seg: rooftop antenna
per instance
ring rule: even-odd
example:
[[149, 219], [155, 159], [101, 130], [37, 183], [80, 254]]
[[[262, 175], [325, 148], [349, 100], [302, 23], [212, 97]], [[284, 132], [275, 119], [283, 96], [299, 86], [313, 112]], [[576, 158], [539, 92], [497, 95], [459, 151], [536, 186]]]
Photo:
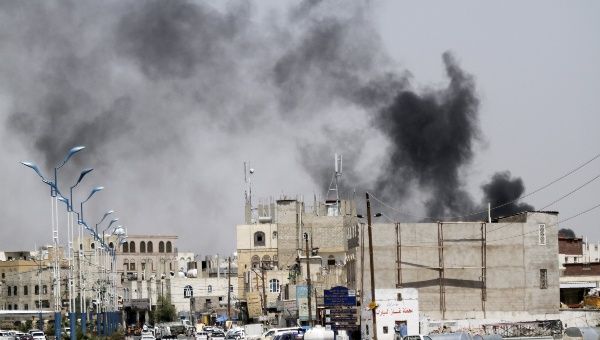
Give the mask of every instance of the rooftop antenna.
[[244, 179], [246, 187], [245, 189], [245, 193], [246, 215], [247, 213], [246, 219], [247, 219], [246, 223], [250, 222], [251, 223], [255, 223], [257, 219], [254, 215], [256, 210], [252, 205], [252, 176], [255, 171], [252, 167], [251, 169], [249, 162], [244, 161]]
[[[334, 156], [334, 173], [328, 190], [326, 203], [328, 206], [328, 215], [333, 216], [338, 216], [340, 209], [339, 186], [340, 179], [342, 175], [343, 164], [342, 155], [335, 153]], [[333, 199], [329, 198], [333, 196]]]

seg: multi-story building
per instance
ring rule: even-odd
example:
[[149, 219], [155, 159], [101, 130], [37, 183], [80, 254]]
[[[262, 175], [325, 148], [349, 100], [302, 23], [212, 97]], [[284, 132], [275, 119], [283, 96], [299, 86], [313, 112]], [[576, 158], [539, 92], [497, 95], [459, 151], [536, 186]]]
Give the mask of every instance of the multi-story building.
[[[491, 320], [524, 321], [559, 318], [558, 299], [559, 295], [558, 244], [557, 230], [558, 212], [524, 212], [492, 222], [455, 222], [375, 224], [373, 230], [374, 281], [376, 289], [416, 288], [418, 292], [418, 301], [421, 320], [436, 320], [469, 319], [487, 322]], [[356, 261], [357, 274], [356, 286], [365, 306], [370, 300], [370, 275], [368, 262]], [[360, 242], [351, 242], [357, 245], [350, 254], [352, 259], [360, 259]], [[370, 313], [365, 313], [364, 325], [368, 323]], [[352, 228], [351, 232], [357, 239], [359, 234]], [[408, 329], [409, 334], [420, 331], [415, 329]], [[378, 335], [385, 331], [378, 325]], [[400, 313], [397, 322], [405, 321]]]
[[560, 302], [563, 307], [581, 308], [584, 297], [590, 289], [600, 287], [600, 256], [599, 243], [590, 244], [581, 237], [559, 234], [558, 238], [559, 246], [560, 290]]
[[275, 319], [275, 314], [295, 322], [298, 317], [297, 312], [283, 313], [278, 301], [288, 298], [292, 299], [295, 294], [281, 294], [288, 283], [292, 284], [286, 291], [294, 290], [296, 284], [301, 284], [306, 281], [306, 272], [301, 270], [301, 262], [306, 262], [306, 245], [308, 240], [313, 286], [321, 296], [323, 290], [346, 282], [346, 256], [348, 248], [347, 230], [357, 222], [354, 201], [340, 201], [314, 202], [313, 206], [308, 206], [300, 199], [281, 198], [275, 202], [258, 205], [255, 215], [249, 201], [246, 205], [246, 223], [236, 227], [236, 235], [238, 258], [238, 295], [247, 305], [249, 317], [254, 320], [269, 321], [273, 323], [282, 322]]

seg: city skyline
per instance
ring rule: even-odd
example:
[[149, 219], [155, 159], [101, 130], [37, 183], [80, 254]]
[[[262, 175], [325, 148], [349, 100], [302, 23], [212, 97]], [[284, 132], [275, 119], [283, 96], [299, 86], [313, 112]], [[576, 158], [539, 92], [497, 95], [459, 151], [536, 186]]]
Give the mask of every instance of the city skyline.
[[[333, 171], [333, 153], [344, 155], [343, 197], [356, 193], [358, 207], [364, 211], [364, 190], [400, 211], [411, 211], [416, 217], [403, 216], [375, 201], [375, 208], [396, 220], [410, 222], [426, 216], [433, 197], [448, 195], [449, 199], [441, 202], [442, 216], [459, 216], [485, 203], [481, 188], [498, 172], [510, 171], [509, 180], [523, 179], [524, 195], [544, 186], [599, 154], [600, 138], [596, 131], [600, 117], [595, 101], [600, 85], [600, 44], [594, 33], [600, 30], [595, 3], [530, 2], [518, 5], [470, 2], [423, 4], [387, 1], [359, 2], [341, 8], [337, 2], [270, 3], [234, 3], [215, 7], [192, 1], [169, 6], [155, 2], [115, 2], [102, 3], [1, 3], [0, 17], [6, 26], [0, 47], [5, 63], [0, 68], [0, 117], [2, 133], [2, 186], [8, 189], [2, 199], [3, 237], [0, 247], [7, 250], [28, 249], [51, 242], [49, 189], [19, 161], [36, 161], [46, 176], [73, 145], [87, 146], [59, 171], [59, 185], [71, 186], [83, 168], [95, 168], [75, 190], [76, 204], [96, 186], [106, 187], [85, 205], [89, 223], [95, 224], [106, 210], [112, 209], [131, 234], [177, 234], [179, 248], [203, 254], [230, 253], [235, 246], [235, 226], [244, 222], [244, 160], [255, 169], [252, 180], [254, 200], [302, 195], [307, 203], [326, 194]], [[458, 157], [448, 159], [453, 185], [449, 192], [439, 191], [448, 178], [413, 174], [446, 174], [427, 163], [421, 166], [401, 138], [411, 132], [381, 120], [391, 97], [401, 90], [424, 102], [430, 97], [442, 108], [454, 98], [451, 81], [466, 78], [472, 100], [461, 113], [472, 112], [469, 129], [457, 130], [450, 124], [432, 132], [458, 138], [468, 134]], [[544, 210], [558, 210], [562, 220], [596, 206], [598, 159], [582, 169], [521, 202], [538, 209], [556, 201]], [[560, 225], [592, 240], [600, 240], [600, 208]], [[399, 164], [386, 176], [392, 157]], [[453, 207], [455, 199], [472, 206]], [[398, 145], [392, 142], [396, 131], [401, 131]]]

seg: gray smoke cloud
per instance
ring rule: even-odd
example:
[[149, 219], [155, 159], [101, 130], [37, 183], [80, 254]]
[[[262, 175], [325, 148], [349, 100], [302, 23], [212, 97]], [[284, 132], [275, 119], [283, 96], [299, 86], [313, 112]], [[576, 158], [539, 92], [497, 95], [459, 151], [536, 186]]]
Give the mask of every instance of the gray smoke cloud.
[[243, 191], [242, 162], [249, 159], [256, 169], [254, 192], [262, 196], [326, 191], [333, 172], [333, 152], [344, 154], [344, 185], [346, 193], [368, 189], [397, 204], [404, 204], [415, 191], [426, 193], [426, 214], [452, 214], [476, 207], [465, 190], [461, 171], [474, 159], [473, 144], [479, 140], [478, 104], [473, 77], [464, 72], [449, 53], [442, 56], [449, 81], [447, 87], [415, 90], [414, 79], [388, 57], [372, 22], [369, 2], [340, 5], [330, 1], [305, 1], [283, 13], [275, 11], [259, 18], [252, 2], [214, 7], [199, 1], [146, 1], [71, 2], [47, 1], [42, 3], [0, 2], [0, 20], [3, 24], [0, 72], [2, 141], [14, 149], [4, 165], [27, 182], [27, 191], [18, 183], [9, 183], [6, 189], [19, 195], [5, 200], [7, 225], [15, 230], [33, 230], [21, 246], [50, 242], [38, 229], [47, 224], [47, 199], [31, 199], [35, 178], [19, 167], [17, 160], [37, 160], [47, 175], [73, 145], [88, 147], [59, 172], [59, 184], [73, 182], [83, 167], [96, 168], [76, 191], [76, 203], [86, 196], [92, 186], [102, 184], [107, 188], [86, 205], [86, 216], [95, 219], [108, 209], [116, 209], [131, 234], [178, 234], [180, 248], [208, 253], [234, 250], [234, 225], [243, 222]]

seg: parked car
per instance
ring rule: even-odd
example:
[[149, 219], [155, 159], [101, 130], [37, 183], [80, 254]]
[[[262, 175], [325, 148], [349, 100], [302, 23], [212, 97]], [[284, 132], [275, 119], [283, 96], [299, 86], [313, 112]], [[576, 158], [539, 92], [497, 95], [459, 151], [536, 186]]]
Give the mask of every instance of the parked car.
[[31, 334], [27, 333], [21, 333], [17, 335], [15, 340], [33, 340], [33, 336]]
[[210, 339], [213, 340], [225, 340], [225, 333], [221, 331], [213, 331], [211, 335], [210, 334]]
[[143, 332], [141, 335], [140, 340], [156, 340], [156, 339], [152, 333], [148, 332]]
[[209, 338], [209, 333], [205, 332], [206, 331], [195, 332], [195, 339], [198, 340], [208, 340]]
[[235, 330], [229, 330], [226, 335], [226, 339], [237, 340], [241, 340], [246, 338], [245, 335], [244, 330], [242, 329], [239, 329]]
[[47, 338], [43, 332], [41, 331], [34, 331], [30, 333], [32, 336], [34, 340], [47, 340]]

